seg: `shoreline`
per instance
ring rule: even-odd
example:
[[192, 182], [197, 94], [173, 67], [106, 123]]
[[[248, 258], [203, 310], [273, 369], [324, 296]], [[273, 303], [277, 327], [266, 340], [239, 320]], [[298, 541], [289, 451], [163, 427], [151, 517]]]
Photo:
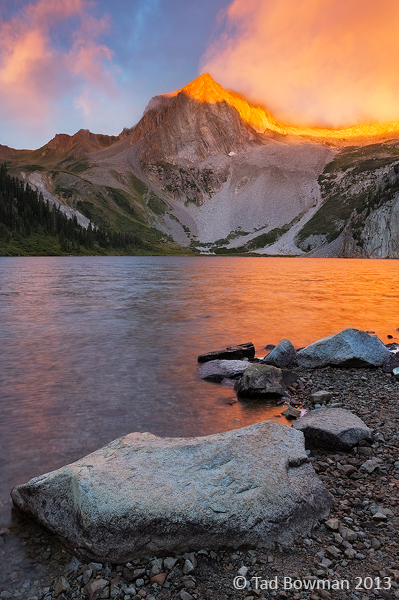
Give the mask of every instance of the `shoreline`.
[[[262, 550], [213, 552], [206, 548], [190, 557], [183, 555], [171, 569], [153, 557], [136, 561], [131, 565], [103, 566], [94, 569], [80, 563], [58, 545], [56, 540], [47, 536], [35, 526], [21, 519], [8, 533], [0, 532], [0, 598], [33, 599], [111, 598], [127, 600], [207, 599], [216, 600], [266, 597], [293, 598], [349, 598], [399, 598], [399, 544], [397, 540], [399, 528], [399, 436], [396, 431], [399, 420], [399, 383], [380, 368], [341, 369], [326, 367], [318, 369], [297, 369], [300, 385], [290, 391], [292, 402], [306, 402], [312, 392], [318, 389], [330, 389], [333, 401], [342, 403], [342, 407], [352, 411], [374, 430], [375, 440], [372, 445], [365, 443], [349, 452], [311, 450], [310, 459], [317, 473], [334, 498], [334, 506], [327, 520], [338, 519], [338, 529], [332, 529], [323, 523], [316, 527], [311, 537], [299, 540], [289, 548], [278, 547], [273, 551]], [[284, 576], [303, 583], [308, 577], [332, 581], [350, 580], [350, 589], [310, 590], [284, 588]], [[246, 567], [245, 577], [252, 589], [234, 589], [234, 579], [242, 567]], [[103, 590], [91, 594], [85, 585], [103, 580]], [[369, 473], [363, 464], [370, 459], [380, 459], [379, 464]], [[366, 585], [381, 586], [379, 590], [357, 588], [357, 576]], [[263, 581], [277, 581], [277, 588], [259, 589]], [[166, 578], [161, 586], [153, 578], [166, 572]], [[383, 577], [389, 577], [390, 589], [381, 589]], [[340, 532], [342, 526], [351, 531], [344, 540]], [[54, 587], [60, 594], [54, 596]], [[187, 566], [187, 559], [194, 568]]]

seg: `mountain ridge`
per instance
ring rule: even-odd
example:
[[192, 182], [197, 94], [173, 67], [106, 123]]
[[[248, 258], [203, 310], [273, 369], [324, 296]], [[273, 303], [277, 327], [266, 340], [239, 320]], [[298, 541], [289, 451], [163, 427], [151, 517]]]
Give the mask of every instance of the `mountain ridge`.
[[[149, 227], [184, 247], [207, 253], [254, 252], [264, 254], [282, 254], [311, 255], [315, 252], [332, 252], [332, 242], [337, 255], [358, 254], [362, 242], [362, 255], [396, 255], [396, 245], [391, 241], [380, 245], [380, 254], [361, 239], [359, 221], [370, 218], [370, 212], [381, 208], [397, 183], [393, 173], [399, 159], [399, 124], [361, 125], [341, 130], [299, 128], [279, 124], [267, 109], [252, 105], [241, 95], [224, 89], [207, 74], [203, 74], [179, 90], [152, 98], [140, 120], [133, 128], [126, 128], [117, 136], [108, 136], [81, 130], [72, 136], [58, 134], [43, 147], [33, 151], [19, 151], [0, 146], [0, 155], [9, 160], [16, 174], [24, 178], [30, 173], [42, 174], [40, 178], [57, 200], [82, 213], [100, 226], [119, 230], [148, 232]], [[396, 204], [394, 201], [388, 215], [392, 223], [396, 223]], [[336, 246], [345, 229], [345, 249]], [[382, 217], [378, 220], [379, 230], [383, 230]], [[370, 197], [378, 199], [374, 209]]]

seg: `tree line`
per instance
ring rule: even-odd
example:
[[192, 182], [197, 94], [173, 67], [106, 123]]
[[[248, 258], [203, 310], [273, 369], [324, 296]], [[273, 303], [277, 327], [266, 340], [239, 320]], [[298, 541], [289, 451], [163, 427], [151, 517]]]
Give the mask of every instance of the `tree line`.
[[22, 238], [27, 238], [33, 235], [51, 236], [57, 238], [62, 252], [80, 253], [82, 247], [88, 250], [94, 250], [96, 246], [105, 250], [117, 249], [127, 251], [131, 248], [145, 245], [144, 241], [137, 235], [113, 230], [107, 230], [96, 227], [91, 222], [87, 228], [81, 226], [78, 222], [76, 216], [69, 218], [55, 205], [44, 199], [42, 193], [34, 189], [28, 184], [9, 174], [5, 162], [0, 167], [0, 241], [8, 243], [15, 236]]

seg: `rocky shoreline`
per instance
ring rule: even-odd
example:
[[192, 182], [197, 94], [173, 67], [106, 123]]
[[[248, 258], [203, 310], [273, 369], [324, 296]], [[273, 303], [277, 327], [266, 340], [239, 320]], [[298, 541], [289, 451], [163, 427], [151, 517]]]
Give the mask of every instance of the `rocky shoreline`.
[[34, 525], [22, 520], [15, 529], [0, 531], [0, 598], [52, 600], [112, 598], [127, 600], [153, 599], [212, 600], [270, 597], [299, 599], [338, 598], [356, 600], [368, 598], [399, 598], [399, 513], [398, 509], [399, 463], [399, 381], [381, 368], [342, 368], [327, 367], [311, 369], [301, 367], [295, 369], [299, 377], [288, 389], [291, 406], [308, 407], [314, 405], [314, 393], [322, 389], [331, 393], [330, 403], [348, 409], [361, 418], [374, 433], [374, 442], [362, 441], [349, 452], [321, 450], [310, 450], [310, 459], [314, 468], [334, 499], [334, 506], [328, 518], [314, 529], [312, 535], [295, 541], [288, 547], [277, 546], [273, 551], [211, 551], [207, 548], [175, 558], [143, 557], [124, 565], [106, 565], [80, 562], [60, 547], [55, 538], [48, 537]]

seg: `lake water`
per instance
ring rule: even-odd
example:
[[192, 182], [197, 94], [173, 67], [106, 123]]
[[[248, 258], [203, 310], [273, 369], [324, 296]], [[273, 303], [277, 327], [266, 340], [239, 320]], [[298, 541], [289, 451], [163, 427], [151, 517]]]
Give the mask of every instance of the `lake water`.
[[195, 257], [67, 257], [23, 258], [0, 258], [0, 526], [10, 525], [10, 489], [15, 485], [77, 459], [118, 437], [133, 431], [148, 431], [161, 436], [187, 436], [204, 435], [244, 426], [280, 414], [275, 406], [253, 407], [241, 403], [227, 404], [235, 392], [230, 388], [197, 380], [197, 354], [252, 340], [259, 356], [264, 356], [264, 346], [288, 337], [297, 348], [349, 326], [375, 331], [386, 344], [388, 333], [399, 338], [399, 261], [334, 259]]

